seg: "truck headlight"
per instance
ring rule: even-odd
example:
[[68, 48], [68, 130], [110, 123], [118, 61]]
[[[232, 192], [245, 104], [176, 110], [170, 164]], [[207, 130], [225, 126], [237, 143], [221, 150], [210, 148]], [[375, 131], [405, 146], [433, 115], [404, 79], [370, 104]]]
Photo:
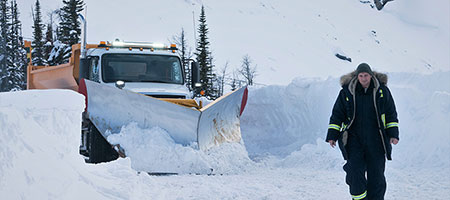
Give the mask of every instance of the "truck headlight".
[[120, 89], [121, 89], [125, 86], [125, 82], [121, 80], [119, 80], [115, 82], [115, 86]]

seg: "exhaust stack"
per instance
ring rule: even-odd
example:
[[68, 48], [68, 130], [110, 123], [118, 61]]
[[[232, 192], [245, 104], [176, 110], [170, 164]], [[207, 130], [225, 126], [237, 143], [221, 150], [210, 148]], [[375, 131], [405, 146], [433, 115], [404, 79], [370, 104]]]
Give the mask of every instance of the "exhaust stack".
[[78, 16], [82, 24], [81, 37], [81, 47], [80, 52], [81, 50], [80, 57], [81, 58], [86, 58], [86, 36], [87, 22], [82, 14], [78, 14]]

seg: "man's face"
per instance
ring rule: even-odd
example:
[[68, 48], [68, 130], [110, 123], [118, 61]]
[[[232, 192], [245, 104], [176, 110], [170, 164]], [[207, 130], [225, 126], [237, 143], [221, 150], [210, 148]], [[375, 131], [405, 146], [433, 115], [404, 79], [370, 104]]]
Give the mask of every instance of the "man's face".
[[367, 88], [369, 87], [372, 76], [368, 73], [366, 72], [362, 72], [358, 74], [358, 79], [360, 83], [363, 87], [363, 88]]

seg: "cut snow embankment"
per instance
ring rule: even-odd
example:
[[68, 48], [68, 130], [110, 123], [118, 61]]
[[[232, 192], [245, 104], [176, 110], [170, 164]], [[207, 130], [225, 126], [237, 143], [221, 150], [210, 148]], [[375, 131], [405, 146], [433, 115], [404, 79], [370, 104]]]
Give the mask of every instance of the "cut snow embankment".
[[75, 92], [62, 90], [28, 91], [4, 93], [0, 93], [0, 176], [0, 193], [4, 199], [47, 199], [51, 197], [71, 197], [78, 189], [89, 190], [89, 184], [78, 184], [80, 180], [79, 168], [83, 165], [83, 158], [78, 155], [78, 149], [80, 137], [81, 119], [81, 113], [84, 108], [84, 98]]
[[153, 179], [146, 176], [139, 176], [131, 167], [130, 159], [120, 159], [112, 163], [94, 165], [85, 163], [83, 157], [79, 155], [78, 148], [80, 144], [81, 114], [84, 109], [84, 97], [76, 92], [65, 90], [32, 90], [27, 91], [0, 93], [0, 189], [1, 199], [132, 199], [144, 199], [149, 196], [155, 196], [138, 189]]
[[[248, 104], [241, 120], [241, 126], [245, 143], [250, 156], [255, 159], [269, 155], [273, 155], [283, 158], [277, 165], [289, 167], [296, 166], [315, 166], [325, 168], [341, 167], [343, 162], [337, 148], [333, 149], [329, 148], [323, 139], [326, 135], [328, 122], [334, 102], [340, 90], [339, 79], [331, 78], [324, 80], [297, 78], [287, 86], [270, 86], [250, 89]], [[393, 146], [393, 162], [387, 162], [398, 168], [410, 167], [417, 168], [436, 168], [446, 170], [450, 173], [450, 129], [450, 79], [450, 71], [425, 75], [410, 73], [398, 73], [388, 74], [389, 78], [388, 85], [393, 95], [396, 104], [400, 126], [400, 143]]]

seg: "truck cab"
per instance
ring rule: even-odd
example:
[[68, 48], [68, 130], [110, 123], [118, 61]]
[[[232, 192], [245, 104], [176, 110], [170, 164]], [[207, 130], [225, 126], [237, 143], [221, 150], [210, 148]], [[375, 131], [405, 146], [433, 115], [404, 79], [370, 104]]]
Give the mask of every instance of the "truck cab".
[[[86, 58], [88, 61], [85, 77], [83, 78], [103, 84], [115, 86], [138, 93], [158, 98], [169, 98], [188, 99], [192, 98], [192, 94], [188, 89], [188, 84], [185, 80], [185, 71], [179, 56], [174, 53], [176, 51], [165, 48], [153, 48], [157, 45], [151, 44], [139, 43], [141, 47], [133, 47], [133, 45], [122, 42], [120, 46], [114, 46], [114, 43], [110, 43], [103, 48], [93, 48], [87, 49]], [[146, 45], [147, 48], [142, 47]]]

